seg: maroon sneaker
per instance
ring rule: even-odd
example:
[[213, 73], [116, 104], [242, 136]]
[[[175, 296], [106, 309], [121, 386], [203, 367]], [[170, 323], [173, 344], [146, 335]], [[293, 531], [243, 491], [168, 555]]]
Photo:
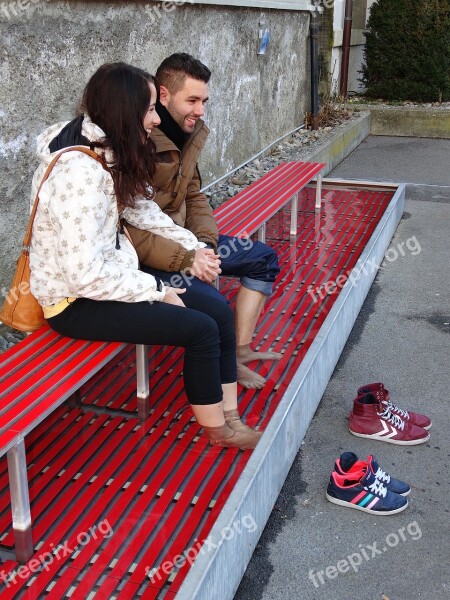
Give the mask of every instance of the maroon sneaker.
[[385, 388], [383, 383], [372, 383], [361, 387], [358, 389], [357, 394], [359, 396], [369, 393], [374, 394], [379, 399], [380, 399], [385, 407], [387, 406], [390, 412], [397, 415], [406, 422], [428, 430], [432, 424], [431, 420], [427, 416], [422, 414], [404, 410], [390, 402], [389, 391]]
[[385, 404], [372, 393], [359, 396], [354, 400], [353, 410], [350, 415], [349, 429], [352, 434], [359, 437], [363, 437], [400, 445], [412, 445], [421, 444], [427, 441], [430, 436], [426, 430], [413, 424], [404, 421], [401, 417], [396, 414], [391, 412]]

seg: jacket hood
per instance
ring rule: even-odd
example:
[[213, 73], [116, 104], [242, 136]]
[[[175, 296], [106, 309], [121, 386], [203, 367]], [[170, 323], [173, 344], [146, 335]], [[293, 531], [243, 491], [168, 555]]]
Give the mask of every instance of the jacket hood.
[[[78, 118], [69, 122], [62, 122], [52, 125], [37, 136], [37, 155], [40, 161], [49, 164], [59, 150], [72, 145], [87, 145], [91, 142], [102, 140], [105, 136], [101, 128], [94, 124], [86, 114], [82, 120]], [[64, 160], [63, 156], [60, 160]]]
[[84, 115], [80, 115], [69, 122], [49, 144], [49, 148], [52, 153], [68, 147], [79, 145], [90, 147], [90, 140], [82, 135], [82, 126], [84, 118]]

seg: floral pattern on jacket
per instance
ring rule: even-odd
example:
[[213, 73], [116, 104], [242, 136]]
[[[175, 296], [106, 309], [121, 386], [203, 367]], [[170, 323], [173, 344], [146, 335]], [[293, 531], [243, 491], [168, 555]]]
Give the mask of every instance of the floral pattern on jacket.
[[[132, 245], [125, 235], [119, 233], [119, 244], [116, 248], [117, 225], [119, 217], [112, 177], [97, 161], [82, 152], [65, 152], [54, 167], [49, 177], [42, 187], [33, 228], [30, 252], [31, 290], [42, 306], [54, 305], [68, 297], [82, 297], [98, 300], [112, 300], [125, 302], [158, 301], [164, 299], [165, 289], [158, 290], [158, 283], [154, 277], [139, 270], [138, 257]], [[171, 218], [164, 214], [155, 202], [137, 198], [134, 208], [125, 209], [123, 215], [128, 222], [178, 242], [189, 250], [196, 249], [204, 246], [193, 234], [175, 224]], [[33, 178], [31, 202], [34, 202], [37, 190], [48, 165], [56, 154], [49, 153], [48, 144], [67, 123], [61, 123], [51, 127], [38, 137], [38, 155], [41, 161]], [[82, 133], [92, 141], [105, 137], [102, 131], [85, 116]], [[111, 157], [106, 152], [105, 159], [111, 163]]]

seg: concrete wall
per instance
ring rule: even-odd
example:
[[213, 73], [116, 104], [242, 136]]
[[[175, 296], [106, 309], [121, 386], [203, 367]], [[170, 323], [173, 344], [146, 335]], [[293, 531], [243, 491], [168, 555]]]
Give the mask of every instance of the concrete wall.
[[379, 107], [375, 106], [370, 107], [371, 119], [371, 125], [370, 134], [375, 135], [417, 137], [446, 139], [450, 139], [450, 111], [444, 107], [434, 107], [430, 106], [411, 107], [403, 106], [398, 107], [394, 106]]
[[259, 25], [263, 9], [200, 5], [185, 2], [178, 6], [167, 2], [165, 11], [154, 2], [66, 2], [54, 0], [8, 0], [0, 3], [1, 52], [0, 81], [2, 96], [0, 111], [0, 289], [9, 284], [27, 220], [30, 182], [36, 163], [34, 157], [36, 135], [45, 127], [55, 122], [72, 118], [85, 83], [98, 66], [107, 61], [124, 60], [153, 72], [162, 59], [172, 52], [187, 51], [203, 60], [213, 71], [207, 120], [212, 132], [201, 163], [205, 183], [229, 171], [281, 135], [300, 125], [309, 106], [308, 36], [309, 12], [264, 9], [263, 21], [272, 33], [266, 56], [257, 56]]

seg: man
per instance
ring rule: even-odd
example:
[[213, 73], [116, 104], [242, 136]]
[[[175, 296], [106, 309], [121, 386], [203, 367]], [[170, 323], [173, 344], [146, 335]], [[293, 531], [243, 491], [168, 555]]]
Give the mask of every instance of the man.
[[[201, 180], [197, 162], [209, 132], [202, 119], [208, 99], [208, 84], [211, 73], [205, 65], [186, 53], [172, 55], [164, 60], [155, 74], [160, 87], [160, 94], [157, 111], [161, 119], [161, 125], [151, 133], [156, 147], [157, 165], [154, 180], [157, 203], [177, 224], [193, 232], [200, 241], [206, 244], [205, 248], [188, 251], [182, 245], [165, 238], [130, 226], [129, 230], [144, 269], [159, 276], [172, 286], [191, 285], [203, 286], [204, 293], [217, 294], [217, 290], [211, 285], [220, 272], [225, 275], [240, 277], [241, 286], [236, 297], [235, 310], [238, 380], [244, 387], [261, 389], [264, 385], [265, 379], [245, 366], [253, 360], [275, 360], [281, 358], [281, 354], [270, 352], [254, 352], [250, 345], [260, 315], [266, 299], [272, 292], [273, 284], [280, 270], [275, 252], [268, 246], [259, 242], [219, 235], [217, 225], [206, 197], [201, 191]], [[187, 281], [181, 276], [186, 273], [192, 277]]]

